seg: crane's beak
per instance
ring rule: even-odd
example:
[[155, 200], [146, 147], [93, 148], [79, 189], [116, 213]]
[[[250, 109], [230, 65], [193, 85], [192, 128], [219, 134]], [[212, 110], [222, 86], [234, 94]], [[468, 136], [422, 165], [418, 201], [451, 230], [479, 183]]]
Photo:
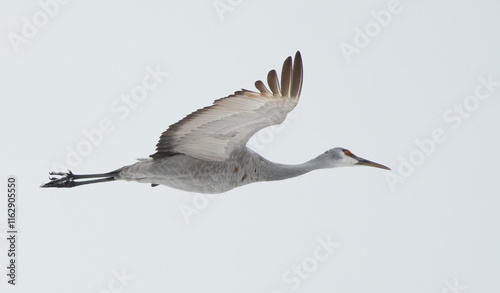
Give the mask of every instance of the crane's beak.
[[355, 157], [356, 161], [357, 159], [358, 161], [356, 164], [356, 165], [369, 166], [383, 169], [390, 170], [392, 170], [391, 169], [383, 165], [358, 157]]

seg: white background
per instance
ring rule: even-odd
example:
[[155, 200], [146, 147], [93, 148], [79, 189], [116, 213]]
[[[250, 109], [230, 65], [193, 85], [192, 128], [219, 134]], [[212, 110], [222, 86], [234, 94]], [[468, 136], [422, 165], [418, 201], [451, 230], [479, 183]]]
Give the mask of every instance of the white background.
[[[58, 12], [23, 43], [13, 46], [8, 34], [23, 37], [24, 17], [31, 22], [44, 11], [37, 1], [0, 2], [1, 164], [2, 191], [0, 217], [1, 292], [113, 292], [141, 292], [500, 292], [500, 207], [498, 177], [500, 137], [500, 87], [495, 86], [488, 100], [471, 99], [481, 77], [500, 81], [500, 6], [497, 1], [379, 1], [218, 1], [75, 1], [57, 5]], [[40, 189], [55, 162], [66, 164], [67, 153], [87, 139], [82, 132], [97, 128], [101, 119], [110, 119], [115, 127], [71, 169], [76, 173], [107, 172], [152, 154], [160, 133], [185, 115], [243, 87], [253, 90], [253, 81], [265, 78], [270, 69], [281, 71], [282, 60], [300, 50], [304, 60], [304, 81], [301, 101], [286, 125], [257, 136], [258, 152], [270, 160], [285, 163], [301, 163], [330, 148], [342, 145], [360, 156], [390, 166], [393, 171], [362, 167], [316, 171], [291, 180], [247, 185], [211, 199], [162, 186], [152, 188], [147, 184], [116, 182], [66, 189]], [[6, 176], [17, 175], [19, 185], [18, 286], [7, 285]], [[140, 84], [150, 68], [157, 67], [170, 74], [122, 120], [111, 108], [114, 102]], [[342, 44], [354, 46], [355, 36], [371, 26], [371, 42], [347, 58], [341, 49]], [[313, 261], [319, 238], [341, 244], [325, 261]], [[423, 155], [414, 140], [427, 141], [437, 128], [446, 138]], [[386, 11], [389, 4], [399, 7], [386, 27], [374, 24], [373, 12]], [[308, 276], [292, 283], [283, 278], [294, 264], [308, 266]], [[468, 103], [467, 119], [452, 111], [453, 123], [442, 116], [464, 102]], [[179, 207], [194, 207], [200, 213], [184, 218]], [[135, 279], [121, 282], [115, 276], [124, 272]], [[402, 161], [412, 159], [411, 168], [401, 166]]]

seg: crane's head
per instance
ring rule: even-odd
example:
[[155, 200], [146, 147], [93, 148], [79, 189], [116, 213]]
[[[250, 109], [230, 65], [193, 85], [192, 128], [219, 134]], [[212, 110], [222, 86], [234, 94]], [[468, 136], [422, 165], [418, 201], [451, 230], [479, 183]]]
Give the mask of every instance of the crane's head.
[[328, 150], [324, 154], [320, 155], [325, 163], [327, 168], [337, 167], [354, 166], [369, 166], [383, 169], [390, 170], [390, 168], [380, 164], [358, 157], [348, 150], [343, 148], [338, 147]]

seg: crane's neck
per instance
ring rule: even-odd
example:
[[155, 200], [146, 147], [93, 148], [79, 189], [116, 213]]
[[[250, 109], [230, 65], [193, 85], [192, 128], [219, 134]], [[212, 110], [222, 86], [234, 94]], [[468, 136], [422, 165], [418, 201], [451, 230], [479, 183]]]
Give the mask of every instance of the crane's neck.
[[264, 159], [262, 173], [262, 180], [267, 181], [272, 181], [281, 180], [298, 176], [302, 175], [309, 172], [318, 169], [329, 168], [336, 167], [326, 163], [322, 158], [321, 160], [319, 156], [302, 164], [292, 165], [275, 163], [268, 161]]

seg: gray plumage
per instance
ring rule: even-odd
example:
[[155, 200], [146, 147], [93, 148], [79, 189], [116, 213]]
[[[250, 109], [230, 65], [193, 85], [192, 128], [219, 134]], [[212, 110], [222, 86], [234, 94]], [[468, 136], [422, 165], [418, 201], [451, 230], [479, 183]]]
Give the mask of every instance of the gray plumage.
[[269, 71], [268, 78], [269, 90], [260, 79], [254, 84], [260, 92], [255, 92], [244, 89], [224, 98], [216, 100], [212, 105], [196, 111], [169, 127], [160, 137], [155, 154], [134, 164], [126, 166], [114, 171], [100, 174], [78, 175], [71, 173], [51, 172], [51, 181], [41, 187], [71, 187], [93, 183], [121, 180], [149, 183], [153, 186], [164, 185], [191, 192], [206, 193], [221, 193], [243, 185], [255, 182], [280, 180], [298, 176], [316, 169], [361, 165], [390, 169], [382, 165], [360, 158], [343, 148], [334, 148], [307, 162], [297, 165], [287, 165], [270, 162], [245, 146], [249, 140], [259, 129], [282, 123], [290, 111], [297, 105], [302, 88], [303, 70], [301, 55], [297, 51], [292, 67], [292, 58], [288, 56], [283, 65], [280, 86], [276, 70]]

